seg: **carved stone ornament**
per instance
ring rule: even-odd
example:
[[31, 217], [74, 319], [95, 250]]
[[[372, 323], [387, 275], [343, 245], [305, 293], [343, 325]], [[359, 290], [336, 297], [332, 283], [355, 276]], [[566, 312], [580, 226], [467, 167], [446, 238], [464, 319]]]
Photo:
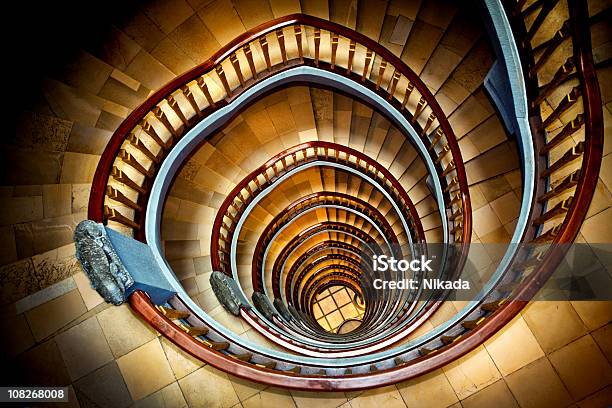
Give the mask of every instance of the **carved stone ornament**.
[[289, 304], [288, 307], [288, 309], [291, 315], [297, 320], [301, 320], [302, 318], [302, 317], [299, 312], [293, 305]]
[[260, 292], [254, 292], [252, 296], [253, 303], [256, 309], [263, 314], [265, 318], [271, 321], [273, 316], [277, 314], [267, 296]]
[[276, 309], [279, 313], [286, 321], [290, 321], [292, 320], [292, 316], [289, 311], [285, 305], [282, 301], [283, 300], [276, 298], [273, 302], [273, 304]]
[[242, 303], [238, 295], [238, 289], [236, 283], [232, 278], [221, 272], [215, 271], [211, 275], [210, 280], [211, 286], [214, 293], [221, 304], [231, 313], [237, 317], [240, 313], [240, 308]]
[[125, 293], [128, 288], [133, 285], [134, 281], [122, 263], [110, 241], [103, 225], [90, 220], [84, 220], [75, 228], [74, 239], [76, 246], [76, 256], [91, 283], [92, 288], [96, 290], [105, 301], [114, 305], [121, 305], [126, 299]]

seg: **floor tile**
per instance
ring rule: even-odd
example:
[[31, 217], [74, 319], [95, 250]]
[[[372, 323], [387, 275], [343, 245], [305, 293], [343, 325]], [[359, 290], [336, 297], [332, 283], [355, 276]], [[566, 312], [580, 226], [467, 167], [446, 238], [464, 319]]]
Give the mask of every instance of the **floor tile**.
[[573, 397], [577, 399], [583, 398], [605, 386], [612, 382], [612, 368], [607, 360], [590, 335], [586, 335], [551, 354], [549, 359]]
[[599, 347], [607, 358], [610, 363], [612, 363], [612, 323], [609, 324], [591, 333], [592, 336]]
[[572, 398], [561, 380], [547, 358], [543, 357], [513, 373], [506, 377], [506, 382], [510, 389], [522, 408], [554, 408], [568, 405], [572, 400]]
[[55, 340], [49, 340], [32, 348], [19, 356], [15, 362], [15, 369], [21, 372], [21, 375], [27, 383], [42, 386], [64, 386], [70, 384], [71, 380], [60, 352]]
[[82, 407], [96, 406], [102, 408], [121, 408], [130, 406], [132, 402], [131, 398], [116, 362], [114, 361], [85, 376], [76, 382], [74, 384], [75, 391]]
[[244, 408], [265, 408], [269, 407], [280, 408], [294, 408], [295, 404], [288, 390], [277, 388], [269, 388], [258, 393], [241, 403]]
[[507, 386], [503, 380], [500, 380], [461, 401], [462, 406], [466, 408], [494, 407], [498, 408], [518, 408], [519, 406]]
[[571, 301], [572, 305], [577, 313], [589, 330], [594, 330], [612, 321], [612, 301]]
[[174, 381], [174, 377], [160, 343], [158, 339], [155, 339], [134, 350], [118, 359], [117, 362], [132, 397], [135, 400], [140, 399], [164, 387]]
[[[537, 341], [522, 317], [518, 316], [490, 339], [485, 343], [485, 347], [502, 374], [505, 376], [530, 363], [545, 355]], [[512, 349], [512, 353], [507, 351]]]
[[394, 408], [405, 408], [406, 406], [397, 388], [393, 385], [389, 386], [367, 390], [356, 398], [351, 400], [350, 404], [352, 408], [385, 407]]
[[61, 352], [71, 378], [75, 380], [113, 360], [113, 356], [95, 315], [94, 316], [60, 334], [56, 337], [56, 341]]
[[544, 352], [549, 353], [567, 344], [586, 333], [586, 329], [583, 323], [569, 302], [565, 301], [535, 301], [530, 304], [522, 313], [524, 319], [527, 324], [533, 333]]
[[119, 357], [150, 341], [156, 337], [156, 332], [138, 317], [127, 304], [116, 307], [111, 307], [101, 312], [97, 316], [103, 332], [106, 337], [114, 356]]
[[599, 391], [581, 401], [576, 404], [579, 408], [593, 408], [608, 407], [612, 406], [612, 386], [609, 386]]
[[612, 242], [612, 234], [608, 225], [612, 224], [612, 208], [609, 208], [585, 220], [581, 227], [580, 232], [589, 243], [599, 243]]
[[134, 403], [133, 408], [180, 408], [187, 407], [187, 404], [179, 386], [177, 382], [173, 383], [143, 399], [139, 400]]
[[[442, 370], [435, 371], [405, 382], [398, 383], [397, 387], [408, 407], [421, 408], [444, 408], [458, 401], [456, 394]], [[435, 398], [431, 397], [435, 394]]]
[[86, 312], [86, 307], [77, 289], [39, 306], [27, 312], [26, 317], [36, 340], [39, 341], [45, 338], [81, 315]]
[[92, 309], [98, 305], [104, 302], [103, 298], [92, 288], [89, 280], [83, 272], [79, 272], [73, 276], [75, 282], [83, 300], [88, 310]]
[[334, 408], [343, 404], [347, 399], [343, 392], [333, 392], [321, 394], [321, 393], [305, 391], [293, 391], [292, 389], [291, 393], [298, 408], [312, 408], [314, 405], [318, 408]]
[[443, 367], [444, 372], [459, 399], [464, 399], [498, 380], [501, 376], [493, 361], [483, 346], [480, 346], [465, 356]]
[[176, 379], [179, 379], [189, 374], [205, 364], [204, 363], [186, 353], [173, 343], [162, 337], [160, 339], [167, 359], [174, 374]]
[[197, 408], [229, 408], [239, 403], [238, 397], [232, 386], [232, 385], [226, 374], [210, 366], [205, 366], [179, 380], [180, 387], [190, 407]]
[[240, 401], [244, 401], [259, 392], [265, 389], [266, 387], [265, 385], [257, 382], [251, 381], [230, 375], [228, 377], [232, 383], [232, 385]]
[[0, 331], [4, 333], [8, 332], [10, 329], [11, 336], [0, 336], [0, 346], [1, 350], [0, 355], [6, 355], [12, 358], [23, 352], [35, 344], [35, 342], [28, 324], [24, 315], [20, 314], [15, 316], [3, 316], [0, 320]]

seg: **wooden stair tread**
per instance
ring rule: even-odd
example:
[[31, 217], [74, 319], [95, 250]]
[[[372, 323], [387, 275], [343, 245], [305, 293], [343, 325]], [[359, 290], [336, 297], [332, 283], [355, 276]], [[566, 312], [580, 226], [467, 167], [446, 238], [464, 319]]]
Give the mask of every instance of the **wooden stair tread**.
[[257, 363], [257, 365], [270, 369], [275, 369], [277, 364], [277, 362], [273, 361], [268, 361], [270, 362], [262, 363]]
[[482, 304], [480, 307], [482, 310], [490, 312], [496, 311], [499, 307], [505, 303], [507, 299], [502, 299], [496, 301]]
[[217, 351], [220, 351], [225, 350], [230, 347], [228, 342], [218, 342], [207, 339], [203, 340], [197, 339], [199, 340], [204, 344], [209, 347]]
[[464, 328], [470, 330], [471, 330], [477, 327], [485, 318], [483, 317], [481, 317], [476, 319], [470, 320], [466, 320], [461, 323]]
[[252, 358], [252, 353], [246, 352], [248, 353], [233, 354], [232, 356], [237, 359], [243, 361], [247, 362], [248, 361]]
[[173, 320], [184, 319], [190, 316], [190, 313], [181, 311], [167, 307], [163, 306], [157, 306], [157, 308], [163, 315], [169, 319]]
[[209, 330], [209, 328], [204, 326], [190, 326], [182, 325], [182, 324], [178, 326], [188, 334], [194, 337], [196, 337], [207, 334]]

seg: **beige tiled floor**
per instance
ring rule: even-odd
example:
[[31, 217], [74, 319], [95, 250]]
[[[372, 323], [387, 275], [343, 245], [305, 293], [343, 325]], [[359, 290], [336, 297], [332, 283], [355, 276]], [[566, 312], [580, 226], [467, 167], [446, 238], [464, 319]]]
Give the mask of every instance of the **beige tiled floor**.
[[229, 408], [239, 403], [238, 397], [232, 386], [232, 383], [226, 374], [209, 366], [204, 366], [180, 380], [179, 384], [183, 392], [190, 407], [200, 407], [205, 408], [212, 407]]
[[522, 313], [524, 319], [545, 352], [549, 353], [565, 345], [586, 333], [586, 327], [572, 306], [570, 302], [552, 301], [544, 301], [530, 304]]
[[536, 361], [518, 370], [506, 377], [506, 381], [510, 389], [521, 407], [527, 408], [548, 407], [552, 408], [569, 405], [572, 399], [569, 393], [548, 359], [549, 358], [541, 358]]
[[583, 398], [604, 387], [612, 382], [612, 369], [609, 362], [598, 347], [593, 339], [590, 335], [586, 335], [569, 344], [565, 347], [552, 353], [549, 358], [554, 367], [574, 398], [579, 399]]
[[99, 313], [97, 317], [103, 330], [113, 355], [117, 358], [122, 356], [148, 342], [155, 338], [157, 334], [154, 330], [142, 324], [127, 305], [109, 308]]
[[83, 322], [60, 334], [55, 338], [71, 378], [73, 381], [113, 360], [113, 356], [99, 324], [96, 316], [93, 316]]
[[502, 332], [498, 333], [485, 343], [485, 348], [502, 374], [507, 375], [545, 355], [534, 336], [522, 317], [519, 316], [508, 324], [506, 329]]
[[460, 400], [464, 399], [481, 390], [500, 379], [501, 376], [491, 357], [487, 352], [483, 345], [467, 355], [442, 368], [457, 396]]
[[168, 361], [159, 340], [157, 338], [117, 359], [118, 364], [132, 398], [135, 400], [141, 399], [167, 385], [175, 380]]
[[[445, 407], [456, 403], [458, 399], [446, 376], [442, 370], [438, 370], [427, 374], [416, 379], [407, 381], [397, 384], [399, 390], [403, 399], [408, 406], [418, 408], [424, 408]], [[436, 395], [436, 398], [431, 398], [432, 395]]]
[[[537, 302], [530, 305], [505, 328], [471, 353], [439, 370], [399, 384], [361, 392], [316, 393], [275, 389], [233, 377], [193, 359], [159, 336], [132, 313], [128, 306], [107, 307], [90, 287], [82, 272], [74, 275], [76, 289], [17, 316], [3, 316], [1, 327], [12, 332], [12, 339], [2, 338], [3, 350], [28, 372], [23, 374], [34, 384], [55, 385], [70, 385], [85, 407], [91, 401], [104, 401], [104, 405], [116, 407], [143, 406], [244, 407], [342, 407], [346, 408], [387, 407], [517, 407], [600, 407], [612, 403], [612, 308], [608, 302]], [[515, 171], [471, 186], [474, 214], [475, 241], [508, 240], [507, 232], [517, 209], [519, 182]], [[597, 195], [595, 206], [581, 231], [581, 239], [587, 242], [612, 242], [608, 226], [611, 213], [605, 195]], [[421, 330], [429, 330], [462, 304], [447, 304]], [[185, 269], [187, 278], [193, 278], [199, 290], [207, 289], [207, 279], [199, 279], [198, 262]], [[242, 334], [246, 329], [240, 320], [219, 313], [219, 320]], [[60, 214], [66, 210], [51, 204], [52, 198], [45, 210], [51, 214]], [[486, 254], [482, 267], [490, 262], [491, 254]], [[48, 190], [49, 198], [56, 192]]]
[[[359, 392], [316, 393], [275, 389], [231, 376], [193, 359], [147, 326], [126, 305], [118, 307], [99, 305], [89, 310], [91, 296], [78, 285], [76, 289], [22, 314], [5, 319], [3, 327], [9, 324], [19, 342], [4, 349], [11, 355], [16, 355], [17, 364], [28, 368], [26, 376], [34, 384], [62, 385], [72, 384], [80, 402], [105, 400], [111, 406], [126, 407], [135, 402], [137, 406], [243, 407], [343, 407], [347, 408], [386, 407], [449, 407], [459, 403], [466, 407], [491, 406], [527, 407], [598, 406], [612, 402], [611, 332], [612, 326], [608, 302], [538, 302], [530, 304], [512, 322], [477, 349], [458, 360], [429, 374], [391, 386]], [[458, 303], [441, 308], [440, 320], [462, 305]], [[434, 327], [428, 322], [424, 330]]]

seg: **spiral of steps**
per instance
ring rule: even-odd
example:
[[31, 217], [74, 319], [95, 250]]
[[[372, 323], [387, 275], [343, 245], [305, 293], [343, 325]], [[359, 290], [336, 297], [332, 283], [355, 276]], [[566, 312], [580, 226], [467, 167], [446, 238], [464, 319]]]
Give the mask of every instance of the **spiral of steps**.
[[[274, 9], [273, 18], [255, 16], [241, 28], [216, 26], [216, 44], [199, 64], [179, 64], [173, 75], [150, 86], [118, 120], [93, 170], [86, 217], [147, 245], [174, 293], [166, 303], [156, 303], [146, 291], [135, 291], [127, 300], [134, 313], [173, 344], [196, 359], [236, 377], [294, 390], [349, 391], [385, 386], [421, 376], [461, 358], [508, 325], [539, 290], [565, 255], [562, 244], [574, 242], [598, 195], [604, 147], [604, 103], [597, 75], [609, 69], [609, 56], [598, 33], [610, 10], [585, 0], [485, 0], [472, 9], [449, 1], [385, 2], [382, 10], [336, 4], [328, 10], [315, 1], [300, 1], [301, 9]], [[398, 271], [374, 271], [372, 259], [383, 255], [399, 259], [432, 259], [433, 269], [410, 272], [410, 278], [465, 279], [483, 283], [467, 300], [454, 297], [451, 290], [373, 288], [373, 279], [400, 280]], [[479, 244], [499, 244], [500, 250], [477, 254]]]
[[[165, 305], [152, 306], [143, 292], [132, 295], [130, 303], [159, 330], [161, 322], [180, 346], [197, 357], [234, 374], [256, 377], [270, 384], [299, 388], [352, 389], [391, 383], [430, 369], [459, 356], [490, 335], [524, 305], [524, 292], [534, 292], [559, 255], [557, 250], [520, 253], [511, 245], [496, 266], [474, 271], [486, 283], [475, 299], [439, 325], [410, 338], [435, 311], [448, 294], [397, 290], [375, 291], [367, 283], [377, 274], [364, 265], [376, 254], [408, 259], [427, 256], [427, 242], [458, 246], [457, 255], [442, 255], [438, 265], [439, 277], [461, 277], [472, 237], [472, 215], [469, 184], [483, 176], [465, 165], [453, 119], [461, 114], [476, 115], [469, 102], [477, 100], [484, 115], [498, 116], [480, 88], [448, 117], [426, 84], [396, 55], [354, 30], [307, 15], [293, 15], [262, 24], [233, 41], [204, 64], [179, 77], [154, 94], [122, 123], [104, 152], [90, 200], [90, 217], [125, 229], [155, 248], [178, 294]], [[584, 121], [591, 100], [600, 107], [598, 89], [586, 77], [593, 73], [580, 64], [593, 64], [586, 39], [573, 32], [573, 53], [549, 80], [544, 69], [560, 41], [550, 40], [538, 59], [527, 66], [529, 77], [508, 73], [507, 82], [524, 79], [529, 99], [514, 99], [514, 144], [500, 144], [511, 152], [502, 163], [494, 163], [488, 178], [520, 169], [523, 178], [520, 209], [509, 217], [516, 220], [513, 242], [567, 242], [577, 231], [567, 227], [584, 217], [584, 204], [590, 201], [601, 157], [596, 153], [602, 141], [601, 116]], [[528, 26], [518, 48], [501, 53], [509, 61], [519, 53], [533, 55], [530, 42], [551, 10], [548, 3], [537, 11], [520, 3], [511, 7], [516, 33]], [[332, 291], [344, 288], [365, 303], [358, 328], [344, 335], [337, 332], [339, 325], [359, 314], [355, 301], [338, 303]], [[546, 141], [544, 131], [560, 118], [576, 115], [557, 136]], [[548, 155], [583, 127], [586, 136], [557, 157]], [[231, 308], [215, 287], [222, 284], [233, 286], [239, 307]], [[312, 267], [313, 260], [330, 255], [353, 258], [352, 266], [333, 259]], [[500, 4], [491, 4], [491, 23], [499, 30], [511, 28], [495, 15]], [[569, 22], [584, 20], [584, 7], [569, 7]], [[314, 303], [326, 294], [334, 304], [314, 312]], [[257, 125], [265, 112], [272, 122], [274, 134]], [[518, 160], [517, 149], [527, 156], [536, 150], [538, 160]], [[468, 164], [486, 160], [489, 150], [473, 156]], [[566, 170], [577, 162], [583, 162], [581, 170]], [[398, 278], [398, 272], [385, 274], [386, 279]], [[347, 303], [353, 315], [340, 312]], [[493, 53], [492, 48], [482, 47], [481, 54]], [[329, 115], [330, 98], [334, 107], [331, 121]], [[315, 195], [316, 202], [299, 201]], [[473, 22], [472, 32], [484, 29]], [[567, 96], [551, 101], [550, 95]], [[392, 152], [382, 146], [398, 146]], [[544, 102], [553, 104], [546, 113]]]

